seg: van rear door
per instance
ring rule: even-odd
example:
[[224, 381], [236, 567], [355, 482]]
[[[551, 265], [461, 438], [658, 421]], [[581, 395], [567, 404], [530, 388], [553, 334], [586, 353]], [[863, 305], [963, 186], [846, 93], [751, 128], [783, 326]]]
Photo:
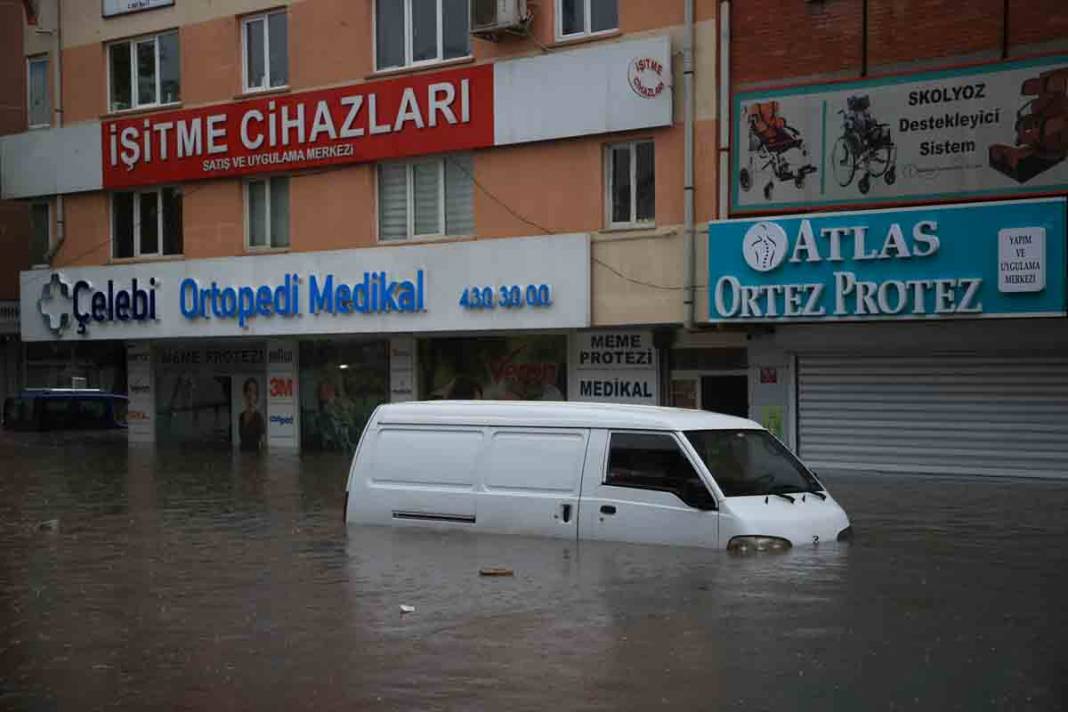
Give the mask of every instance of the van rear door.
[[478, 495], [477, 528], [481, 530], [577, 539], [578, 508], [582, 474], [587, 449], [588, 431], [583, 429], [527, 428], [489, 428], [485, 449], [479, 464], [481, 488]]
[[592, 431], [589, 457], [583, 479], [579, 530], [580, 538], [658, 544], [673, 544], [718, 547], [719, 513], [707, 482], [689, 457], [675, 433], [660, 431]]

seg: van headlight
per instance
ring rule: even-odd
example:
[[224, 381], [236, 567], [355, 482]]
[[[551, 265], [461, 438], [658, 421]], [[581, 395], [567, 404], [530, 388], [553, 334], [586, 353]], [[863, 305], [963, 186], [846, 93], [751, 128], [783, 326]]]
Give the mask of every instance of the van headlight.
[[727, 545], [727, 551], [734, 553], [745, 553], [771, 551], [788, 551], [792, 546], [790, 541], [784, 538], [769, 536], [752, 535], [748, 536], [734, 536]]

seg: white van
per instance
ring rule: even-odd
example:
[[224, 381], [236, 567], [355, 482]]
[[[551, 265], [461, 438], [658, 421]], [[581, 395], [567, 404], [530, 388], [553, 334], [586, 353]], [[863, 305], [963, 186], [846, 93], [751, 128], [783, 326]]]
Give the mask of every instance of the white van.
[[346, 523], [389, 524], [643, 543], [676, 544], [744, 550], [781, 549], [850, 538], [850, 519], [819, 482], [776, 438], [754, 421], [702, 411], [613, 404], [478, 401], [462, 402], [432, 401], [379, 406], [367, 425], [354, 456], [346, 491]]

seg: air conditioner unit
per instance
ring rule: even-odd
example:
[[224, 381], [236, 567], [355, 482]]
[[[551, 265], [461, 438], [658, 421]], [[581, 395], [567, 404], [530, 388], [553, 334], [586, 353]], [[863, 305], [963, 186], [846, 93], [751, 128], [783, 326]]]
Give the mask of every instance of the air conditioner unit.
[[528, 18], [526, 0], [471, 0], [470, 5], [471, 11], [470, 26], [472, 34], [481, 35], [496, 33], [509, 30], [522, 30], [526, 25]]

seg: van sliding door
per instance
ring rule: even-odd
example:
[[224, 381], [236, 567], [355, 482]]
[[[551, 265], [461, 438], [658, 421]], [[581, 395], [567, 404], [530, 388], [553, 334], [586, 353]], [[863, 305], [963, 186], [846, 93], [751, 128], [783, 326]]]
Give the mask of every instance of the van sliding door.
[[530, 428], [493, 428], [487, 432], [487, 445], [479, 465], [481, 488], [479, 493], [477, 525], [480, 530], [577, 539], [578, 506], [583, 464], [587, 447], [588, 431], [580, 429]]

